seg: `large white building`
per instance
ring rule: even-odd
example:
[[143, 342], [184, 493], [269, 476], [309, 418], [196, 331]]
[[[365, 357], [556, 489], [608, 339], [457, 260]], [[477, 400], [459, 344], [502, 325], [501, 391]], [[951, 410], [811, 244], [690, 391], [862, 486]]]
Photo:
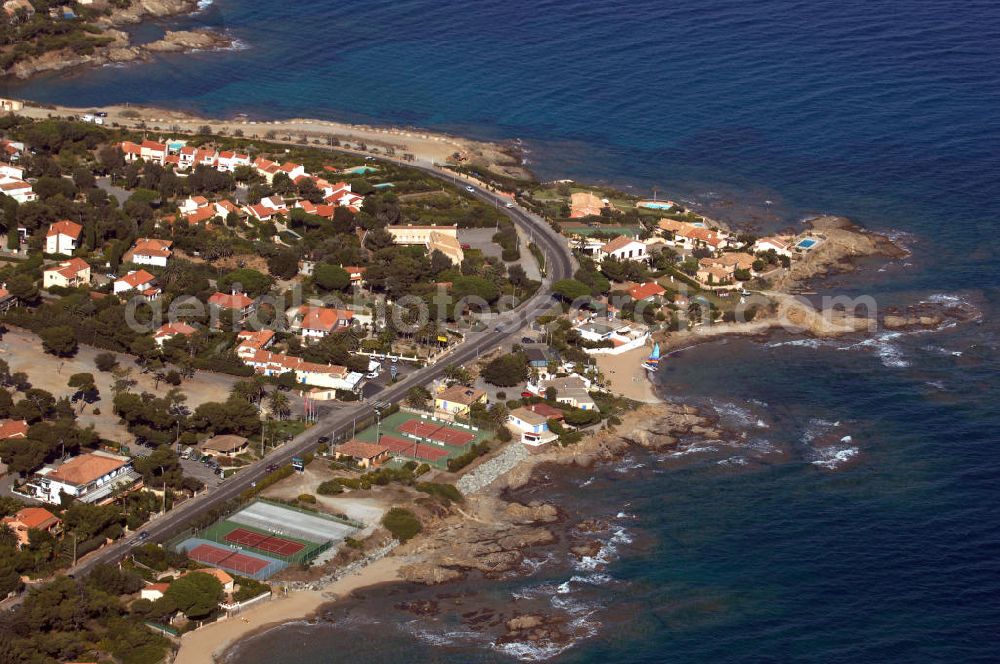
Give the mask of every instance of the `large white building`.
[[46, 466], [34, 474], [26, 485], [33, 498], [55, 505], [61, 504], [61, 493], [83, 502], [101, 504], [112, 500], [117, 489], [133, 489], [140, 479], [139, 474], [133, 469], [129, 458], [98, 451], [77, 456], [56, 467]]

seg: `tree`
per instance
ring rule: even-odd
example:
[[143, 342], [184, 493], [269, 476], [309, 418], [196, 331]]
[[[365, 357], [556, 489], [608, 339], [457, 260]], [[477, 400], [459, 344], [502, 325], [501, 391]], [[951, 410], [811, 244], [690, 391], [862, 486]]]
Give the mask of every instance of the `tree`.
[[75, 388], [77, 393], [81, 394], [86, 400], [95, 400], [99, 392], [93, 374], [82, 372], [71, 375], [67, 383], [70, 388]]
[[43, 329], [40, 333], [44, 350], [51, 354], [62, 357], [66, 357], [74, 355], [78, 348], [78, 342], [76, 338], [76, 333], [72, 327], [64, 325], [59, 325]]
[[283, 279], [290, 279], [298, 274], [299, 266], [299, 260], [298, 256], [294, 251], [288, 250], [280, 250], [268, 257], [267, 261], [268, 269], [271, 275]]
[[34, 280], [27, 275], [23, 274], [16, 274], [7, 281], [7, 290], [14, 296], [23, 302], [29, 303], [36, 300], [39, 292]]
[[423, 386], [413, 386], [407, 393], [406, 399], [408, 404], [414, 407], [423, 409], [426, 408], [432, 394]]
[[342, 267], [326, 263], [320, 263], [314, 267], [313, 280], [317, 287], [325, 291], [341, 291], [347, 288], [350, 284], [350, 275]]
[[165, 594], [186, 617], [193, 620], [202, 620], [209, 617], [217, 610], [219, 602], [223, 599], [223, 586], [214, 576], [202, 572], [194, 571], [172, 582]]
[[109, 372], [119, 364], [117, 358], [113, 353], [107, 352], [101, 352], [95, 358], [95, 365], [98, 370], [102, 372]]
[[291, 414], [290, 401], [287, 395], [283, 392], [279, 390], [273, 390], [268, 397], [268, 407], [271, 413], [279, 419], [284, 420]]
[[575, 279], [563, 279], [553, 284], [552, 289], [554, 293], [563, 300], [570, 303], [580, 298], [588, 297], [591, 293], [591, 288], [585, 284]]
[[272, 278], [250, 268], [241, 268], [228, 273], [218, 281], [218, 289], [223, 292], [230, 292], [234, 286], [246, 293], [251, 297], [257, 297], [268, 292], [272, 285]]
[[483, 378], [491, 384], [503, 387], [509, 387], [517, 385], [526, 380], [529, 374], [529, 366], [526, 358], [523, 353], [502, 355], [494, 359], [483, 368], [482, 373]]

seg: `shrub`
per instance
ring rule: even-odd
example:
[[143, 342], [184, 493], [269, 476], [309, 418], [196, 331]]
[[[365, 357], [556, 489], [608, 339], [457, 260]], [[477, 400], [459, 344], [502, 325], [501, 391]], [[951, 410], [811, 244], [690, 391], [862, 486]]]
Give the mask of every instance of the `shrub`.
[[422, 525], [415, 515], [410, 511], [406, 509], [398, 507], [394, 507], [389, 510], [382, 519], [382, 525], [397, 539], [401, 542], [406, 542], [417, 534], [422, 531]]
[[420, 482], [415, 487], [417, 490], [435, 497], [445, 504], [449, 504], [452, 502], [463, 502], [464, 498], [457, 488], [451, 484], [427, 482]]
[[336, 495], [344, 492], [343, 484], [337, 479], [323, 481], [317, 488], [317, 493], [321, 495]]
[[311, 504], [315, 504], [317, 501], [316, 497], [312, 494], [300, 494], [297, 499], [299, 502]]

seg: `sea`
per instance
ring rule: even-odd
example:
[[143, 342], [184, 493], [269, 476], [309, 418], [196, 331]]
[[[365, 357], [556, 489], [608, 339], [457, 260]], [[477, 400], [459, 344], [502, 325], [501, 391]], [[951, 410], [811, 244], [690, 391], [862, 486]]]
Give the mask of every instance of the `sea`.
[[[286, 625], [240, 643], [228, 661], [248, 664], [358, 662], [990, 662], [1000, 661], [1000, 325], [996, 316], [1000, 300], [1000, 6], [995, 1], [867, 0], [683, 0], [331, 1], [215, 0], [191, 16], [140, 27], [136, 39], [154, 39], [164, 28], [216, 27], [239, 40], [232, 50], [157, 57], [153, 62], [54, 75], [0, 87], [4, 94], [79, 106], [132, 102], [259, 119], [301, 117], [422, 127], [476, 137], [521, 142], [528, 165], [542, 178], [571, 178], [679, 200], [732, 223], [767, 229], [798, 228], [811, 214], [846, 214], [865, 228], [888, 234], [909, 250], [906, 258], [866, 261], [854, 272], [816, 283], [817, 292], [873, 297], [880, 307], [952, 302], [976, 309], [975, 320], [928, 330], [889, 332], [830, 341], [784, 335], [716, 341], [669, 357], [655, 379], [662, 395], [698, 404], [733, 432], [721, 441], [689, 440], [670, 452], [633, 452], [619, 462], [586, 469], [546, 468], [512, 499], [553, 501], [565, 514], [556, 545], [534, 549], [522, 569], [498, 579], [475, 578], [431, 588], [396, 585], [373, 589], [333, 607], [317, 620]], [[528, 612], [554, 616], [563, 637], [504, 639], [502, 622]], [[568, 545], [592, 537], [602, 542], [599, 554], [577, 558]], [[598, 534], [581, 533], [578, 523], [591, 518], [605, 523]]]

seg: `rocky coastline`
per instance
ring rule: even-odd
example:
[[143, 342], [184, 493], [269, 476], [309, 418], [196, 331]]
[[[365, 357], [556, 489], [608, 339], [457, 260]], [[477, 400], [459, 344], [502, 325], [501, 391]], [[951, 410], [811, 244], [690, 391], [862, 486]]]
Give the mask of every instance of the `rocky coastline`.
[[126, 9], [116, 9], [110, 15], [101, 17], [93, 23], [101, 29], [99, 36], [110, 40], [107, 44], [95, 47], [90, 53], [80, 53], [68, 48], [51, 51], [17, 62], [2, 74], [24, 80], [42, 73], [66, 70], [87, 66], [99, 66], [148, 61], [156, 54], [175, 53], [231, 48], [235, 42], [232, 38], [216, 31], [205, 29], [173, 31], [168, 29], [159, 40], [140, 45], [132, 44], [128, 33], [118, 28], [140, 23], [146, 20], [167, 18], [194, 12], [197, 8], [196, 0], [139, 0]]

